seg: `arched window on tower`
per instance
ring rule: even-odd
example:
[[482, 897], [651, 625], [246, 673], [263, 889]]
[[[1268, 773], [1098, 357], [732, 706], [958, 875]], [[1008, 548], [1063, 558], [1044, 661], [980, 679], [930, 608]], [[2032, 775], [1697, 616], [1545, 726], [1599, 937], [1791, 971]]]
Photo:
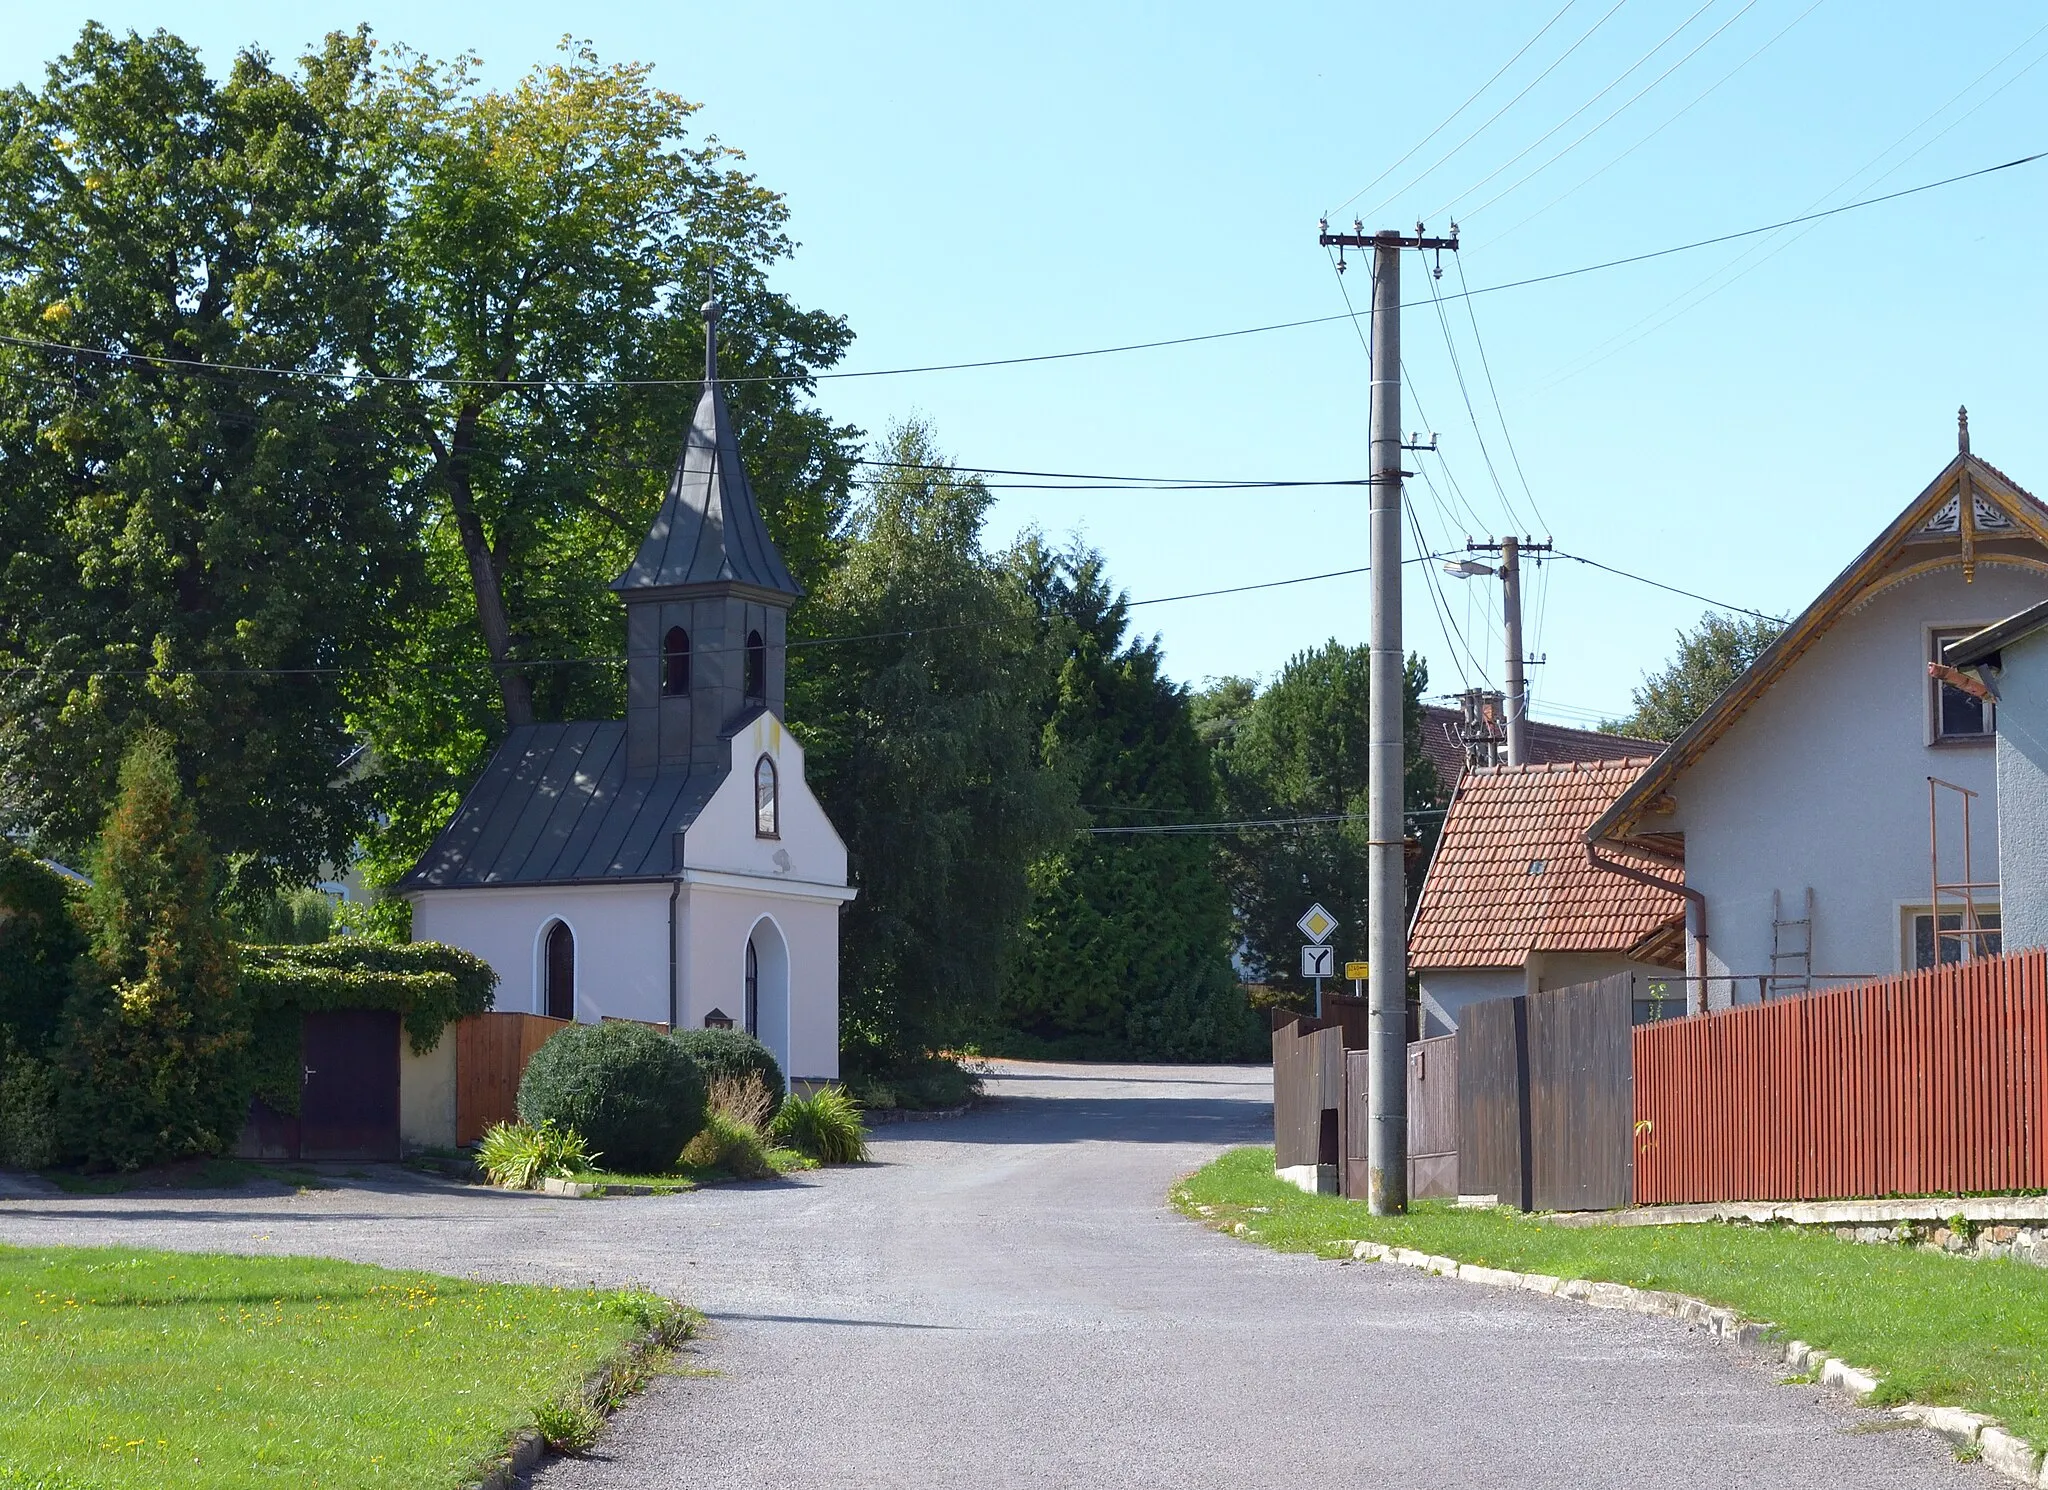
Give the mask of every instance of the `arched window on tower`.
[[755, 772], [756, 784], [756, 833], [758, 838], [779, 838], [779, 785], [776, 764], [770, 756], [764, 754], [758, 759]]
[[750, 631], [746, 639], [744, 662], [744, 697], [747, 702], [762, 703], [766, 701], [766, 650], [763, 638], [759, 631]]
[[573, 933], [567, 924], [558, 920], [549, 927], [544, 940], [543, 972], [544, 976], [544, 1013], [551, 1018], [571, 1019], [575, 1018], [575, 953]]
[[687, 696], [690, 690], [690, 678], [691, 661], [689, 636], [683, 627], [677, 626], [669, 629], [664, 640], [663, 655], [663, 693], [667, 696]]

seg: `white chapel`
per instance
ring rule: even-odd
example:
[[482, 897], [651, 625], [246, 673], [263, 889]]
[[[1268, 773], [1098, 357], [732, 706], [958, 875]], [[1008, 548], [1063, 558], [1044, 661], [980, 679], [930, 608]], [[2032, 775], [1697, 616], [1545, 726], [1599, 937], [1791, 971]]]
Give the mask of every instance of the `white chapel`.
[[838, 924], [842, 906], [851, 899], [845, 845], [805, 782], [803, 750], [784, 725], [787, 608], [802, 593], [769, 539], [739, 454], [716, 369], [716, 303], [707, 306], [705, 386], [663, 503], [633, 562], [613, 584], [627, 612], [627, 719], [522, 726], [511, 730], [447, 826], [398, 887], [413, 906], [414, 936], [460, 946], [488, 960], [502, 978], [496, 1008], [591, 1022], [617, 1017], [689, 1028], [730, 1023], [759, 1035], [793, 1080], [838, 1076]]

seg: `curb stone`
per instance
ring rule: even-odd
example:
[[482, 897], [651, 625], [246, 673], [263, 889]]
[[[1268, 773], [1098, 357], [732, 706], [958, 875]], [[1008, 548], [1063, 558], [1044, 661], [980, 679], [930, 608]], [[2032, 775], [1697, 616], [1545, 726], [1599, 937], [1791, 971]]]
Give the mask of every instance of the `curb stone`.
[[[1675, 1318], [1723, 1340], [1779, 1360], [1795, 1374], [1813, 1376], [1822, 1385], [1860, 1401], [1877, 1391], [1881, 1379], [1796, 1339], [1778, 1346], [1771, 1326], [1689, 1296], [1586, 1279], [1567, 1280], [1476, 1265], [1367, 1241], [1346, 1242], [1351, 1260], [1391, 1263], [1473, 1283], [1541, 1293], [1597, 1307], [1649, 1316]], [[1890, 1407], [1892, 1415], [1930, 1430], [1959, 1449], [1976, 1449], [1986, 1465], [2022, 1485], [2048, 1488], [2048, 1464], [2038, 1464], [2035, 1448], [1987, 1417], [1958, 1408], [1908, 1402]]]
[[[621, 1376], [630, 1376], [652, 1353], [677, 1347], [693, 1336], [702, 1317], [689, 1310], [681, 1310], [668, 1322], [628, 1342], [587, 1376], [577, 1392], [582, 1401], [607, 1418], [623, 1404], [624, 1397], [641, 1383], [621, 1384]], [[476, 1480], [467, 1482], [466, 1490], [520, 1490], [528, 1474], [549, 1454], [545, 1441], [536, 1428], [524, 1428], [511, 1435], [488, 1471]]]

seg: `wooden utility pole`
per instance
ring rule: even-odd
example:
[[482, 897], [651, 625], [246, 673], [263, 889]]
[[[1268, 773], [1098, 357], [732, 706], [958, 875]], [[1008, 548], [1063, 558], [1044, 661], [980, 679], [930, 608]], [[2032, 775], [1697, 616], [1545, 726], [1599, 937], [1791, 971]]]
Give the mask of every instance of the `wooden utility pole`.
[[1528, 692], [1524, 670], [1527, 663], [1522, 644], [1522, 616], [1519, 559], [1523, 553], [1548, 553], [1552, 547], [1550, 541], [1537, 542], [1508, 535], [1497, 542], [1467, 543], [1468, 551], [1498, 552], [1502, 560], [1495, 571], [1503, 582], [1503, 612], [1505, 639], [1505, 699], [1507, 764], [1516, 765], [1528, 764]]
[[1325, 221], [1319, 238], [1322, 247], [1373, 249], [1372, 271], [1369, 525], [1371, 578], [1369, 733], [1368, 1035], [1369, 1087], [1367, 1147], [1370, 1210], [1376, 1214], [1402, 1214], [1407, 1208], [1407, 967], [1405, 925], [1403, 685], [1402, 592], [1403, 444], [1400, 402], [1400, 254], [1403, 249], [1456, 250], [1457, 237], [1425, 238], [1420, 223], [1412, 238], [1395, 232], [1331, 234]]

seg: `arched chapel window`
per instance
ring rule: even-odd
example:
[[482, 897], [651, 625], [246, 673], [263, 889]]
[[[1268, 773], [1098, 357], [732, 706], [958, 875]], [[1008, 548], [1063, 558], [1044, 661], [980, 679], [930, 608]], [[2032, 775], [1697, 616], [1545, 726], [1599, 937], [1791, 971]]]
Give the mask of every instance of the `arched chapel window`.
[[548, 1017], [572, 1020], [575, 1016], [575, 953], [573, 933], [566, 923], [557, 920], [547, 931], [544, 943], [544, 1011]]
[[689, 637], [683, 627], [671, 627], [666, 635], [663, 650], [663, 693], [667, 696], [686, 696], [690, 690], [690, 672], [691, 662]]
[[766, 702], [766, 651], [764, 641], [760, 631], [750, 631], [746, 639], [744, 662], [744, 696], [748, 702]]
[[758, 759], [755, 773], [756, 783], [756, 835], [761, 838], [779, 838], [779, 788], [777, 768], [772, 758], [765, 754]]

